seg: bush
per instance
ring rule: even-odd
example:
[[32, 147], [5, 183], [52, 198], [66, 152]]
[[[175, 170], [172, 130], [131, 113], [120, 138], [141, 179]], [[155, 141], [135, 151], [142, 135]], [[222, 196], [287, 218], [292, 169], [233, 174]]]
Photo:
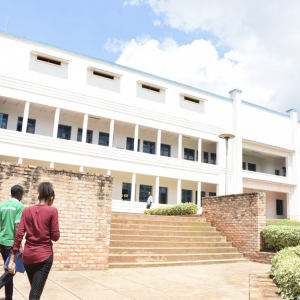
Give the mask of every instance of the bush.
[[161, 207], [153, 209], [146, 209], [144, 212], [145, 215], [187, 215], [196, 214], [198, 210], [198, 208], [196, 204], [192, 203], [181, 203], [183, 204], [178, 204], [178, 205]]
[[271, 225], [263, 228], [261, 233], [265, 243], [266, 248], [269, 249], [274, 249], [277, 251], [287, 247], [297, 246], [300, 245], [300, 227]]
[[300, 300], [300, 246], [294, 247], [286, 248], [277, 253], [277, 254], [272, 260], [272, 266], [271, 270], [275, 280], [279, 287], [278, 292], [280, 292], [283, 299], [295, 299]]

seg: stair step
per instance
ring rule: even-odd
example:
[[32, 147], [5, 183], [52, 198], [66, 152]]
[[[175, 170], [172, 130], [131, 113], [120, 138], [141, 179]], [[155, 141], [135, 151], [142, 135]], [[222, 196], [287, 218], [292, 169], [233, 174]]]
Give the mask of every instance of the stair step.
[[150, 247], [146, 248], [140, 247], [142, 248], [132, 247], [111, 247], [110, 250], [110, 254], [137, 254], [135, 255], [142, 254], [157, 254], [155, 255], [162, 254], [189, 254], [196, 253], [194, 254], [207, 253], [238, 253], [237, 248], [233, 247], [201, 247], [203, 248], [197, 247], [172, 247], [166, 248], [168, 247], [162, 248], [154, 247], [150, 248]]
[[134, 235], [155, 236], [193, 236], [197, 237], [208, 236], [221, 236], [221, 233], [216, 231], [176, 231], [156, 230], [149, 230], [129, 229], [111, 229], [111, 235]]
[[210, 264], [231, 263], [247, 262], [249, 260], [242, 258], [240, 259], [224, 259], [220, 260], [216, 259], [208, 260], [188, 261], [183, 261], [163, 262], [146, 262], [126, 263], [109, 263], [109, 268], [121, 268], [146, 267], [155, 267], [172, 266], [191, 265]]
[[243, 253], [205, 253], [203, 254], [168, 254], [158, 255], [150, 254], [152, 255], [146, 254], [137, 254], [139, 255], [131, 254], [120, 254], [122, 255], [114, 254], [110, 254], [109, 259], [110, 263], [119, 262], [149, 262], [172, 261], [194, 261], [201, 260], [224, 259], [238, 259], [243, 258]]
[[200, 237], [196, 237], [176, 236], [157, 236], [137, 235], [119, 235], [111, 234], [111, 239], [114, 240], [130, 240], [145, 241], [149, 241], [150, 238], [152, 242], [153, 241], [158, 241], [189, 242], [225, 242], [226, 238], [222, 236], [218, 236], [214, 237], [212, 236], [206, 237], [207, 236]]
[[182, 226], [199, 226], [201, 223], [201, 226], [206, 226], [210, 227], [212, 223], [208, 222], [197, 222], [190, 220], [192, 221], [176, 221], [176, 219], [172, 220], [159, 220], [149, 219], [145, 220], [139, 219], [116, 219], [112, 218], [111, 223], [133, 224], [140, 224], [147, 225], [145, 224], [152, 225], [163, 225]]

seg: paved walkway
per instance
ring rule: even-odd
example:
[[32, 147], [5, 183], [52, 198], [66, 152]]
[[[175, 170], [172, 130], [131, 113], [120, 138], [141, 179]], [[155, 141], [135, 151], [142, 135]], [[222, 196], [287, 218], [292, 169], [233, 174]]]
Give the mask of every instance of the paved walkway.
[[[133, 299], [140, 300], [154, 299], [171, 300], [200, 300], [228, 300], [230, 299], [249, 300], [249, 274], [270, 272], [270, 265], [248, 262], [241, 263], [203, 265], [172, 267], [139, 268], [123, 269], [111, 269], [107, 271], [51, 271], [41, 300], [76, 300], [80, 299], [89, 300], [97, 299], [106, 300], [129, 300]], [[29, 284], [26, 274], [17, 274], [15, 278], [15, 285], [14, 300], [28, 299], [29, 289]], [[4, 300], [4, 288], [0, 292], [0, 300]]]

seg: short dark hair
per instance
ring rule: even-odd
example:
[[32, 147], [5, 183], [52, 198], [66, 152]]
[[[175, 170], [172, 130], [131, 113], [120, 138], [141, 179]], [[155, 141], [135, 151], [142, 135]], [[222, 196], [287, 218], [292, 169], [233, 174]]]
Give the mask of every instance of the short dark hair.
[[39, 184], [38, 189], [39, 196], [38, 197], [39, 200], [43, 200], [41, 199], [47, 200], [51, 197], [55, 198], [55, 193], [53, 189], [53, 185], [49, 182], [44, 182]]
[[24, 190], [22, 186], [18, 185], [14, 185], [11, 189], [11, 196], [13, 197], [17, 197], [17, 196], [19, 193], [24, 194]]

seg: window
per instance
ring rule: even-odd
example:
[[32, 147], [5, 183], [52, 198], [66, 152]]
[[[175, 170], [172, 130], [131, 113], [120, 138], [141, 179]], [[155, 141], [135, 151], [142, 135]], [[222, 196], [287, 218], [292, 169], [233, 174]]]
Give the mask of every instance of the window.
[[283, 176], [287, 177], [286, 176], [286, 167], [282, 167]]
[[152, 195], [152, 186], [144, 185], [140, 185], [139, 202], [147, 202], [148, 197], [148, 193], [149, 191]]
[[276, 200], [276, 215], [283, 215], [283, 200]]
[[209, 192], [209, 196], [211, 197], [212, 196], [216, 196], [216, 193], [212, 192]]
[[192, 202], [192, 190], [188, 190], [182, 189], [182, 203]]
[[48, 58], [40, 56], [37, 56], [37, 60], [38, 60], [52, 64], [57, 65], [61, 65], [61, 63], [62, 62], [58, 61]]
[[[86, 143], [92, 143], [92, 141], [93, 131], [91, 130], [87, 130]], [[77, 139], [77, 141], [82, 142], [82, 128], [78, 128]]]
[[253, 171], [256, 172], [256, 164], [248, 163], [248, 169], [249, 171]]
[[186, 100], [193, 103], [199, 104], [200, 102], [201, 101], [188, 97], [184, 96], [184, 100]]
[[0, 128], [5, 129], [7, 129], [8, 115], [9, 114], [6, 114], [0, 113]]
[[93, 73], [94, 75], [102, 77], [107, 79], [114, 80], [114, 76], [109, 75], [104, 73], [96, 72], [98, 71], [93, 71]]
[[126, 201], [130, 201], [131, 199], [131, 183], [122, 183], [122, 200]]
[[[201, 201], [204, 196], [205, 198], [206, 192], [205, 191], [201, 191]], [[195, 196], [195, 204], [197, 204], [197, 200], [198, 196], [197, 198], [198, 192], [199, 191], [196, 191]]]
[[155, 154], [155, 142], [145, 141], [143, 141], [143, 151], [144, 153]]
[[[126, 146], [126, 150], [134, 151], [134, 138], [128, 137], [127, 136]], [[139, 153], [140, 145], [140, 139], [138, 139], [138, 150], [137, 150]]]
[[280, 170], [275, 170], [275, 175], [279, 175], [278, 176], [280, 175]]
[[194, 158], [195, 154], [195, 151], [192, 149], [184, 148], [184, 158], [185, 160], [189, 160], [194, 161], [195, 157]]
[[159, 90], [161, 89], [150, 86], [142, 84], [142, 88], [145, 89], [150, 90], [156, 92], [160, 93], [159, 92], [161, 91]]
[[159, 187], [159, 203], [162, 204], [167, 204], [168, 201], [167, 197], [168, 199], [167, 195], [168, 197], [168, 188], [166, 187]]
[[70, 140], [71, 136], [71, 126], [68, 126], [59, 124], [58, 127], [58, 129], [57, 138], [66, 139], [66, 140]]
[[[29, 133], [34, 134], [35, 132], [35, 128], [36, 120], [34, 119], [28, 119], [27, 128], [26, 132]], [[18, 117], [17, 130], [21, 132], [22, 131], [23, 117]]]
[[109, 133], [99, 132], [99, 136], [98, 145], [107, 146], [109, 145]]
[[203, 157], [203, 161], [204, 163], [208, 163], [209, 155], [209, 153], [208, 152], [204, 152]]
[[171, 151], [171, 147], [170, 145], [162, 144], [161, 145], [161, 150], [160, 155], [163, 156], [170, 157]]
[[211, 164], [216, 164], [216, 153], [211, 153]]
[[246, 162], [243, 162], [242, 165], [243, 170], [246, 170]]

